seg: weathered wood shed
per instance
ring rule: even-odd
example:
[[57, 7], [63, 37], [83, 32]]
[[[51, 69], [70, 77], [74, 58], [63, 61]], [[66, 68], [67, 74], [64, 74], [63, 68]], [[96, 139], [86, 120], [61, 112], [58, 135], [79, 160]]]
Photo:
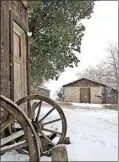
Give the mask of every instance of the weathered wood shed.
[[84, 78], [77, 80], [73, 82], [67, 84], [63, 86], [64, 96], [64, 101], [72, 102], [89, 103], [94, 103], [98, 104], [107, 103], [111, 103], [116, 104], [117, 102], [118, 95], [118, 91], [108, 86], [94, 81]]
[[0, 93], [5, 96], [15, 101], [29, 94], [29, 65], [28, 56], [29, 58], [29, 49], [27, 31], [28, 33], [28, 10], [30, 6], [29, 5], [28, 1], [17, 0], [6, 0], [8, 1], [1, 0], [0, 3]]
[[47, 87], [43, 86], [38, 86], [38, 93], [41, 95], [48, 97], [50, 97], [50, 91]]
[[48, 97], [50, 97], [50, 90], [46, 87], [43, 85], [37, 87], [33, 86], [35, 87], [31, 86], [30, 88], [31, 94], [37, 94], [42, 95]]

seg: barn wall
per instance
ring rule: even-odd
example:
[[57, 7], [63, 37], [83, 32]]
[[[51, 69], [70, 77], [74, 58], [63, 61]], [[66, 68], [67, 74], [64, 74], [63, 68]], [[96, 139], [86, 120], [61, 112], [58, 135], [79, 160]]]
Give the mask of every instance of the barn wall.
[[103, 87], [91, 87], [90, 92], [91, 90], [91, 103], [97, 104], [101, 104], [102, 103], [102, 99], [96, 96], [101, 96], [102, 95], [102, 91]]
[[50, 90], [43, 88], [35, 87], [31, 86], [31, 94], [35, 94], [33, 95], [37, 94], [42, 95], [48, 97], [50, 97]]
[[48, 97], [50, 97], [50, 91], [46, 89], [42, 88], [38, 88], [38, 93], [41, 95]]
[[75, 102], [79, 102], [80, 100], [80, 87], [64, 87], [64, 101], [69, 102], [67, 101]]
[[0, 8], [0, 47], [1, 45], [0, 52], [0, 93], [5, 96], [9, 98], [10, 98], [10, 64], [9, 47], [9, 2], [7, 1], [1, 1]]
[[[69, 102], [80, 102], [80, 88], [84, 88], [84, 87], [64, 87], [64, 101]], [[95, 96], [101, 96], [102, 91], [103, 87], [91, 87], [90, 90], [90, 102], [96, 104], [101, 104], [102, 103], [102, 99], [98, 97]], [[86, 88], [88, 87], [85, 87], [85, 89]]]
[[27, 15], [28, 17], [27, 13], [27, 9], [24, 7], [23, 2], [22, 4], [20, 0], [16, 0], [18, 1], [15, 0], [14, 1], [10, 1], [9, 3], [10, 5], [9, 6], [11, 10], [15, 17], [15, 20], [16, 18], [18, 23], [19, 21], [19, 24], [23, 29], [28, 30], [28, 19]]
[[[14, 69], [12, 62], [12, 54], [13, 52], [11, 34], [12, 34], [10, 28], [12, 27], [11, 24], [11, 18], [9, 9], [13, 14], [14, 12], [15, 19], [24, 30], [25, 28], [25, 31], [28, 31], [28, 23], [27, 14], [27, 10], [20, 1], [0, 1], [0, 93], [5, 96], [9, 98], [13, 99], [13, 79], [13, 67]], [[28, 67], [27, 68], [27, 73], [28, 71]], [[28, 72], [27, 75], [28, 77]], [[28, 84], [29, 86], [29, 81]], [[26, 64], [28, 65], [28, 63]]]

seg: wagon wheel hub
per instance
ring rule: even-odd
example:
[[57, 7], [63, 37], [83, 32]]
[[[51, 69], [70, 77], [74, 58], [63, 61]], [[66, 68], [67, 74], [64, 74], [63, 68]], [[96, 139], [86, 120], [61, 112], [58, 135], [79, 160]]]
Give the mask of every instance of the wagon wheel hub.
[[34, 127], [34, 129], [37, 131], [35, 132], [40, 132], [43, 127], [42, 122], [38, 123], [37, 121], [32, 121], [32, 123]]

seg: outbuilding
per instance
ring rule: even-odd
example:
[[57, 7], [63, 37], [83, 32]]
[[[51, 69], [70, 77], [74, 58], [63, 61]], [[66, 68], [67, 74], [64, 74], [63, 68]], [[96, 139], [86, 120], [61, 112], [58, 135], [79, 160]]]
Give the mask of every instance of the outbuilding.
[[116, 89], [109, 87], [107, 85], [97, 82], [84, 78], [82, 78], [80, 79], [64, 85], [63, 84], [64, 101], [69, 102], [74, 102], [87, 103], [104, 104], [104, 103], [117, 104], [118, 92]]

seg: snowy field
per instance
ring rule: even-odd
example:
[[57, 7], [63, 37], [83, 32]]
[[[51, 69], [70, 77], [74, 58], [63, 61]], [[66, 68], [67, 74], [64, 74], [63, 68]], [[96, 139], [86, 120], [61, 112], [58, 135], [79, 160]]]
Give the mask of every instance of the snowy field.
[[[70, 136], [71, 141], [71, 145], [67, 145], [68, 155], [69, 161], [118, 161], [118, 111], [108, 109], [104, 109], [102, 105], [88, 104], [80, 104], [74, 103], [72, 107], [66, 108], [64, 107], [63, 109], [67, 119], [68, 129], [67, 136]], [[27, 156], [18, 154], [18, 153], [14, 151], [4, 154], [1, 158], [2, 161], [25, 161], [27, 160]], [[51, 161], [51, 157], [45, 157], [45, 156], [41, 158], [41, 161]]]

